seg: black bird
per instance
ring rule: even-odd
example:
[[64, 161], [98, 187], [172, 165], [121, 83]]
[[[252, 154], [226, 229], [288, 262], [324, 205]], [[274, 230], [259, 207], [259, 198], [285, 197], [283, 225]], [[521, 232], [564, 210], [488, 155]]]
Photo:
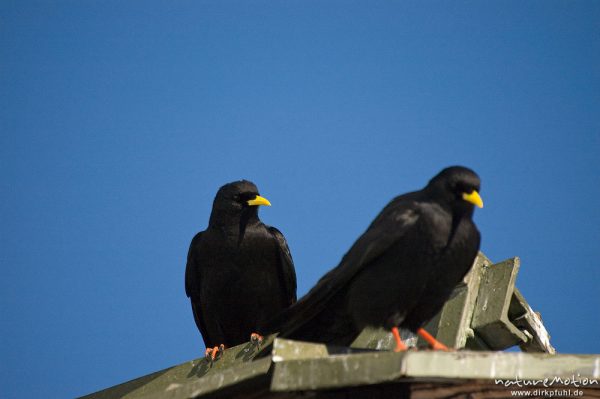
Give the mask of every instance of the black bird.
[[256, 332], [258, 326], [296, 301], [296, 275], [291, 255], [286, 240], [280, 231], [261, 222], [258, 216], [258, 205], [270, 206], [269, 201], [259, 195], [257, 187], [250, 181], [241, 180], [224, 185], [218, 191], [214, 200], [208, 228], [193, 237], [188, 254], [185, 277], [185, 291], [190, 300], [195, 321], [207, 349], [205, 355], [214, 360], [220, 350], [246, 342], [249, 338], [262, 339]]
[[422, 329], [423, 325], [439, 311], [456, 286], [470, 269], [479, 249], [480, 235], [472, 219], [475, 206], [484, 207], [479, 193], [480, 179], [473, 171], [464, 167], [457, 166], [444, 169], [421, 190], [405, 194], [395, 198], [387, 205], [345, 255], [338, 266], [327, 273], [303, 298], [269, 322], [263, 329], [264, 333], [280, 331], [280, 337], [348, 346], [366, 326], [386, 327], [394, 333], [397, 351], [406, 348], [400, 339], [398, 326], [418, 333], [436, 349], [447, 349]]

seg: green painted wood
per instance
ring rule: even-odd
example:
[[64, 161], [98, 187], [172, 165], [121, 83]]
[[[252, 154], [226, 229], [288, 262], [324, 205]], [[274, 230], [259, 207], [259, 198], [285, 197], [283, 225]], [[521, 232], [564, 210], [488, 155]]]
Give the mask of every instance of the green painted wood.
[[[560, 355], [517, 353], [460, 351], [452, 352], [428, 351], [409, 351], [398, 353], [377, 351], [336, 355], [325, 357], [321, 354], [311, 358], [303, 355], [296, 358], [290, 347], [296, 344], [292, 341], [288, 345], [287, 356], [283, 356], [275, 363], [270, 387], [272, 391], [292, 391], [315, 390], [403, 381], [407, 379], [432, 380], [460, 380], [521, 379], [534, 380], [558, 377], [565, 378], [600, 379], [600, 355]], [[302, 343], [303, 348], [313, 344]]]
[[[393, 350], [395, 347], [395, 341], [391, 332], [382, 328], [366, 327], [350, 346], [352, 348], [359, 348], [379, 350]], [[411, 347], [416, 347], [417, 341], [417, 336], [409, 331], [404, 329], [400, 330], [401, 337], [406, 346]]]
[[[474, 333], [471, 327], [471, 323], [474, 310], [476, 303], [483, 272], [493, 263], [480, 251], [474, 262], [472, 269], [465, 277], [462, 283], [456, 287], [452, 296], [446, 303], [440, 313], [429, 322], [424, 328], [433, 335], [441, 342], [449, 347], [459, 349], [465, 347], [468, 338], [473, 337]], [[424, 340], [419, 339], [419, 346], [424, 347], [428, 346]]]
[[270, 387], [272, 391], [287, 391], [328, 389], [372, 384], [382, 381], [389, 381], [401, 375], [402, 355], [393, 352], [383, 351], [374, 352], [332, 356], [325, 358], [303, 359], [295, 359], [278, 362], [275, 365]]
[[294, 392], [317, 391], [402, 382], [453, 382], [475, 380], [492, 382], [496, 379], [513, 380], [537, 380], [575, 377], [579, 380], [600, 380], [600, 355], [559, 355], [520, 353], [459, 351], [452, 352], [426, 351], [408, 351], [400, 353], [348, 348], [337, 348], [324, 345], [280, 339], [276, 339], [273, 344], [274, 351], [272, 356], [253, 360], [244, 344], [231, 349], [207, 371], [203, 371], [204, 359], [188, 362], [85, 397], [89, 399], [119, 398], [172, 399], [221, 397], [225, 398], [286, 397], [285, 393]]
[[[204, 358], [196, 359], [104, 390], [83, 397], [80, 399], [108, 399], [117, 398], [132, 399], [145, 398], [157, 392], [161, 392], [166, 395], [171, 393], [176, 394], [179, 388], [195, 382], [198, 386], [193, 389], [202, 392], [209, 392], [256, 377], [259, 373], [266, 374], [270, 365], [271, 360], [267, 357], [260, 368], [255, 365], [259, 362], [252, 362], [257, 353], [257, 348], [248, 342], [226, 350], [216, 361], [211, 362]], [[269, 345], [273, 342], [275, 335], [264, 338], [263, 346]]]
[[554, 347], [550, 344], [550, 336], [545, 327], [542, 321], [541, 316], [538, 312], [534, 312], [518, 289], [515, 288], [508, 313], [508, 316], [512, 324], [528, 335], [528, 341], [520, 343], [521, 350], [525, 352], [544, 352], [552, 354], [556, 352]]
[[231, 366], [228, 368], [222, 368], [200, 378], [183, 380], [180, 382], [173, 381], [167, 386], [153, 387], [140, 397], [146, 399], [182, 399], [202, 397], [209, 397], [217, 393], [221, 396], [227, 397], [234, 392], [250, 392], [261, 389], [261, 387], [268, 387], [269, 381], [269, 377], [268, 373], [273, 361], [269, 358], [263, 358], [254, 361]]
[[516, 278], [520, 264], [519, 258], [515, 257], [488, 267], [483, 274], [471, 323], [474, 333], [485, 342], [488, 347], [493, 350], [501, 350], [528, 341], [528, 336], [511, 323], [508, 317], [508, 313], [514, 290]]

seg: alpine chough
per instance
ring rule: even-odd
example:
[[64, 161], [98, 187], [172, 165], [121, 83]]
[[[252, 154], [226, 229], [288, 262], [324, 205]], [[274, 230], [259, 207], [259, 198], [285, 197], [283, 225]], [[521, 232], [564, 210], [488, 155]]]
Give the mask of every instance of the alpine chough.
[[207, 229], [199, 233], [192, 239], [188, 253], [185, 277], [185, 291], [190, 300], [195, 321], [207, 348], [205, 355], [214, 360], [220, 350], [246, 342], [249, 338], [262, 339], [256, 332], [258, 326], [296, 301], [296, 276], [291, 254], [283, 234], [275, 228], [263, 224], [258, 217], [258, 205], [270, 206], [269, 201], [259, 195], [256, 185], [249, 181], [241, 180], [224, 185], [217, 191]]
[[472, 220], [474, 206], [484, 207], [480, 194], [480, 179], [471, 169], [455, 166], [443, 170], [429, 181], [423, 189], [396, 197], [381, 212], [345, 255], [338, 266], [330, 271], [298, 302], [270, 321], [263, 329], [264, 334], [280, 330], [279, 337], [348, 346], [366, 326], [384, 327], [393, 331], [396, 342], [396, 350], [406, 349], [400, 338], [397, 327], [406, 328], [421, 335], [436, 349], [446, 349], [421, 327], [437, 313], [472, 266], [480, 245], [480, 234]]

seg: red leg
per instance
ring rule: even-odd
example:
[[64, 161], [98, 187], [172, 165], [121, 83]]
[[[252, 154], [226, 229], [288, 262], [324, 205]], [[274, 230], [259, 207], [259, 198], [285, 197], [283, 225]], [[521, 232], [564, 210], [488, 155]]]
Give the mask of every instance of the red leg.
[[417, 332], [419, 336], [420, 336], [433, 348], [431, 349], [438, 350], [449, 351], [449, 348], [440, 342], [438, 341], [430, 334], [422, 328], [420, 328]]
[[406, 351], [408, 349], [401, 339], [399, 331], [397, 327], [393, 327], [391, 331], [393, 335], [396, 342], [396, 346], [394, 350], [394, 352]]

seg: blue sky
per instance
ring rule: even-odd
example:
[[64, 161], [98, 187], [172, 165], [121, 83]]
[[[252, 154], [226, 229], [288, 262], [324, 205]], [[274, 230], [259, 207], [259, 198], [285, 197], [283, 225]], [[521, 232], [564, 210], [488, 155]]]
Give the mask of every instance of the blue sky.
[[534, 309], [540, 311], [559, 352], [599, 353], [600, 249], [600, 3], [589, 1], [468, 2], [424, 1], [183, 1], [179, 2], [3, 1], [0, 5], [0, 165], [1, 182], [0, 379], [4, 398], [78, 396], [198, 357], [203, 349], [183, 288], [185, 258], [192, 235], [206, 227], [214, 194], [221, 184], [242, 178], [253, 180], [274, 206], [260, 210], [262, 219], [285, 233], [295, 260], [301, 295], [335, 264], [385, 204], [396, 194], [418, 189], [445, 166], [462, 163], [480, 174], [485, 207], [474, 215], [483, 237], [482, 250], [496, 262], [517, 255], [523, 260], [517, 284]]

